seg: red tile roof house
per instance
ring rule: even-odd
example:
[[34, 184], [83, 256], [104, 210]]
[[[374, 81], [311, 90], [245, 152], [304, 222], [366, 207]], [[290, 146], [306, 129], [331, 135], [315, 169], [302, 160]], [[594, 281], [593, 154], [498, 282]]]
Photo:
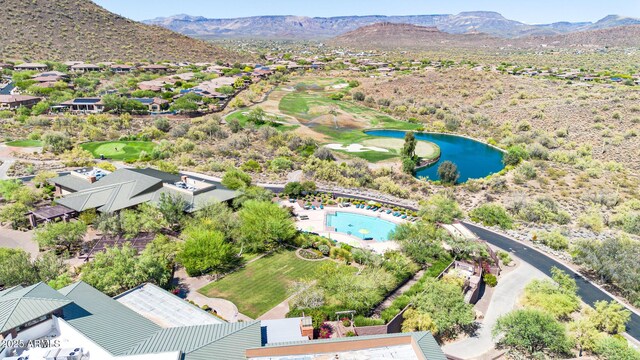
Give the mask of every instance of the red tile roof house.
[[42, 100], [40, 99], [42, 98], [25, 95], [0, 95], [0, 110], [12, 109], [16, 109], [22, 106], [30, 108]]
[[110, 66], [110, 70], [114, 73], [118, 74], [119, 73], [128, 73], [132, 72], [135, 68], [134, 66], [122, 64], [115, 64]]
[[15, 71], [16, 70], [23, 71], [44, 71], [48, 70], [48, 66], [46, 64], [36, 63], [24, 63], [14, 66]]
[[87, 72], [100, 71], [101, 69], [100, 67], [94, 64], [77, 64], [70, 67], [71, 71], [78, 73], [83, 73]]
[[67, 108], [70, 112], [75, 113], [83, 114], [102, 113], [104, 110], [104, 104], [100, 98], [77, 98], [61, 103], [60, 105]]

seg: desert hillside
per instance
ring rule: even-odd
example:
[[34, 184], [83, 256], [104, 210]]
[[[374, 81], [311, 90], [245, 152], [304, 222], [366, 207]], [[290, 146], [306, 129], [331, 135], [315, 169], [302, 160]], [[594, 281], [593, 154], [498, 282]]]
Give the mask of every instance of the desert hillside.
[[407, 24], [399, 24], [386, 22], [365, 26], [332, 39], [331, 44], [341, 46], [364, 47], [370, 47], [386, 49], [414, 48], [427, 49], [433, 49], [445, 47], [472, 47], [493, 44], [496, 40], [487, 34], [451, 34], [439, 31], [436, 27], [430, 27]]
[[205, 61], [235, 59], [237, 55], [202, 41], [185, 36], [157, 26], [151, 26], [136, 22], [110, 12], [88, 0], [32, 0], [28, 1], [16, 0], [0, 0], [0, 21], [3, 25], [0, 34], [0, 53], [3, 58], [27, 60], [64, 60], [109, 61], [117, 60], [130, 61], [144, 60], [155, 61], [163, 60], [180, 61]]

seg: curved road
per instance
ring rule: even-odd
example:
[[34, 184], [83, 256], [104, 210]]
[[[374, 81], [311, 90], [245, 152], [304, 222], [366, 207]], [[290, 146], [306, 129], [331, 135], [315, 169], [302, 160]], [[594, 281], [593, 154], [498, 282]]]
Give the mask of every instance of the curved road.
[[[573, 274], [578, 286], [578, 294], [584, 302], [592, 306], [597, 301], [604, 300], [611, 301], [615, 299], [571, 269], [561, 263], [530, 247], [507, 237], [470, 223], [462, 222], [466, 227], [477, 235], [480, 239], [484, 240], [493, 245], [502, 249], [513, 253], [521, 259], [551, 277], [551, 268], [554, 266], [570, 274]], [[635, 339], [640, 341], [640, 316], [635, 312], [631, 310], [631, 317], [627, 325], [627, 333]]]

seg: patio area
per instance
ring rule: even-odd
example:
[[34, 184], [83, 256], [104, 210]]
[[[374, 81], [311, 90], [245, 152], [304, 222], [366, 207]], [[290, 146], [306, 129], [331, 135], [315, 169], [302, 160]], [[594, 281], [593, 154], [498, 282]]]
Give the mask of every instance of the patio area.
[[280, 205], [288, 207], [293, 207], [294, 211], [297, 216], [296, 225], [299, 230], [318, 234], [327, 238], [356, 247], [371, 250], [379, 253], [383, 253], [389, 250], [395, 250], [399, 249], [399, 245], [394, 241], [387, 241], [381, 242], [366, 240], [344, 233], [334, 231], [332, 228], [327, 226], [326, 219], [327, 215], [336, 211], [363, 215], [376, 218], [397, 224], [407, 222], [407, 220], [394, 216], [393, 213], [388, 214], [385, 212], [376, 212], [362, 208], [357, 208], [354, 206], [345, 207], [335, 206], [327, 206], [322, 209], [316, 207], [316, 209], [306, 209], [297, 202], [282, 201]]

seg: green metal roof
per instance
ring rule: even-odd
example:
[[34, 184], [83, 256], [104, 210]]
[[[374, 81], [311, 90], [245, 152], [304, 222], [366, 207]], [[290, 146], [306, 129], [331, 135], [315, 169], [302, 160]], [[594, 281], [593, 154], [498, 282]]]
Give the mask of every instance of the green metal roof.
[[161, 330], [159, 326], [84, 282], [78, 282], [58, 291], [75, 303], [64, 309], [64, 318], [68, 323], [110, 353], [117, 356], [125, 354], [133, 347]]
[[216, 359], [216, 358], [233, 360], [238, 359], [245, 359], [245, 348], [261, 346], [261, 329], [259, 320], [251, 322], [246, 322], [204, 325], [162, 329], [130, 350], [129, 355], [182, 351], [185, 355], [184, 360]]
[[[103, 213], [110, 213], [138, 205], [147, 202], [158, 203], [163, 193], [181, 197], [190, 205], [186, 210], [190, 212], [195, 211], [213, 202], [223, 202], [233, 199], [238, 196], [239, 192], [223, 188], [214, 188], [200, 192], [190, 193], [163, 186], [163, 183], [174, 183], [180, 181], [180, 176], [149, 168], [145, 169], [119, 169], [87, 187], [76, 192], [65, 196], [57, 201], [57, 203], [79, 212], [94, 208]], [[75, 177], [71, 175], [53, 179], [52, 183], [76, 182], [77, 179], [64, 179]]]
[[92, 184], [88, 181], [79, 177], [70, 175], [62, 176], [50, 179], [49, 182], [53, 184], [60, 185], [60, 186], [73, 191], [81, 191], [90, 188]]
[[55, 311], [71, 303], [71, 301], [44, 283], [40, 283], [24, 288], [20, 287], [16, 287], [3, 291], [0, 297], [0, 333], [17, 327], [30, 321]]

